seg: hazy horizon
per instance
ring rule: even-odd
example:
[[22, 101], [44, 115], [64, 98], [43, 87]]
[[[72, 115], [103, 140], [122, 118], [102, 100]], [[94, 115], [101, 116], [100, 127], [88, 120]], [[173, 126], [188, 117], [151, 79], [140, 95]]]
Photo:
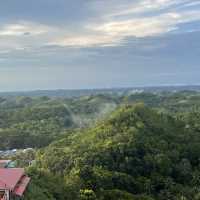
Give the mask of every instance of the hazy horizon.
[[169, 88], [167, 87], [176, 88], [184, 88], [184, 87], [188, 88], [199, 87], [200, 89], [200, 84], [192, 84], [188, 85], [184, 84], [174, 84], [172, 85], [165, 84], [161, 85], [147, 85], [137, 86], [117, 87], [99, 87], [81, 88], [56, 88], [52, 89], [52, 88], [41, 89], [39, 88], [27, 90], [26, 89], [16, 90], [0, 90], [0, 93], [21, 93], [36, 92], [40, 92], [46, 91], [50, 92], [59, 91], [70, 91], [92, 90], [114, 90], [123, 89], [121, 90], [130, 89], [140, 89], [157, 88]]
[[175, 85], [199, 85], [200, 66], [200, 1], [196, 0], [121, 0], [117, 1], [113, 0], [108, 1], [102, 0], [87, 1], [79, 0], [72, 1], [60, 0], [56, 1], [52, 0], [19, 0], [8, 0], [0, 3], [0, 11], [1, 15], [0, 24], [0, 92], [13, 91], [22, 91], [68, 89], [107, 88], [132, 87]]

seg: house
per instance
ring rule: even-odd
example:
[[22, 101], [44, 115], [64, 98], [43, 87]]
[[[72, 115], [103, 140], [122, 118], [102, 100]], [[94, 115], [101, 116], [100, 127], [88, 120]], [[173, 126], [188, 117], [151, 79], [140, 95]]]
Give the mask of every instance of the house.
[[24, 169], [20, 168], [0, 168], [0, 200], [10, 200], [23, 197], [23, 195], [25, 192], [30, 181], [30, 179], [29, 177], [25, 175], [25, 173]]

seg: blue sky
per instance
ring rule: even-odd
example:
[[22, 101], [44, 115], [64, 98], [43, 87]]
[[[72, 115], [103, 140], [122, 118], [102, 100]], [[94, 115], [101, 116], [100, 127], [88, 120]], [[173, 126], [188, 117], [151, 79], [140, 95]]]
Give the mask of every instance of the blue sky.
[[200, 0], [28, 0], [7, 0], [0, 3], [0, 91], [28, 90], [43, 89], [66, 89], [89, 88], [119, 87], [165, 85], [173, 85], [200, 84]]

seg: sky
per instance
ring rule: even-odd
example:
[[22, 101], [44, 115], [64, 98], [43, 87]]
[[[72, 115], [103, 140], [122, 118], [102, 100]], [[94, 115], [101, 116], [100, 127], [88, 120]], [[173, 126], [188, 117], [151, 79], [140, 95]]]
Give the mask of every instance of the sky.
[[146, 86], [171, 85], [200, 85], [200, 0], [27, 0], [8, 0], [0, 2], [0, 91], [38, 90], [49, 89], [68, 89], [101, 88]]

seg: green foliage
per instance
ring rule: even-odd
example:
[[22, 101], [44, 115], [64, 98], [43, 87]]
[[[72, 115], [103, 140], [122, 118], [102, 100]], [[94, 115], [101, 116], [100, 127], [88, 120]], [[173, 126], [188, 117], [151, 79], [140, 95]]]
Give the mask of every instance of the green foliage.
[[38, 169], [34, 167], [32, 167], [28, 169], [28, 175], [32, 177], [31, 181], [31, 185], [29, 186], [29, 190], [27, 191], [25, 200], [27, 199], [28, 200], [36, 199], [40, 200], [42, 196], [45, 199], [50, 199], [48, 200], [56, 199], [65, 200], [67, 195], [66, 192], [67, 192], [66, 189], [64, 181], [61, 176], [54, 175], [46, 170]]
[[[200, 199], [200, 113], [200, 93], [184, 92], [176, 93], [165, 93], [153, 94], [147, 93], [133, 94], [119, 98], [101, 95], [71, 99], [61, 99], [39, 98], [34, 99], [26, 98], [15, 99], [15, 107], [13, 103], [8, 105], [8, 100], [4, 99], [0, 100], [0, 123], [1, 127], [0, 134], [1, 143], [0, 148], [25, 147], [47, 147], [25, 154], [19, 154], [14, 158], [19, 166], [26, 166], [30, 160], [35, 159], [35, 164], [26, 171], [32, 178], [30, 187], [25, 196], [27, 200], [37, 199], [78, 200], [195, 200]], [[105, 118], [118, 104], [122, 104], [110, 117]], [[70, 130], [77, 127], [85, 129]], [[97, 118], [102, 120], [96, 123]], [[141, 101], [145, 103], [136, 103]], [[95, 122], [94, 126], [90, 125]]]
[[81, 190], [80, 191], [80, 199], [83, 200], [96, 200], [97, 199], [95, 194], [93, 190], [83, 189]]
[[64, 176], [65, 184], [66, 188], [74, 191], [73, 199], [79, 199], [78, 195], [81, 191], [81, 198], [86, 199], [95, 198], [100, 199], [125, 199], [143, 199], [147, 200], [154, 199], [164, 200], [171, 199], [177, 200], [183, 198], [191, 200], [198, 197], [197, 194], [199, 182], [198, 181], [200, 146], [200, 135], [193, 131], [188, 131], [183, 121], [167, 114], [160, 113], [147, 107], [140, 103], [133, 106], [129, 105], [123, 106], [119, 109], [108, 119], [93, 128], [74, 133], [63, 139], [53, 143], [44, 150], [40, 152], [37, 158], [38, 167], [50, 171], [50, 173]]
[[56, 139], [60, 138], [63, 134], [67, 134], [70, 130], [74, 128], [78, 128], [88, 126], [97, 120], [105, 116], [113, 110], [116, 105], [114, 98], [98, 95], [100, 96], [95, 96], [76, 99], [55, 99], [47, 97], [36, 98], [24, 97], [9, 98], [5, 99], [0, 99], [0, 150], [6, 149], [25, 148], [31, 147], [36, 148], [40, 148], [46, 146]]

